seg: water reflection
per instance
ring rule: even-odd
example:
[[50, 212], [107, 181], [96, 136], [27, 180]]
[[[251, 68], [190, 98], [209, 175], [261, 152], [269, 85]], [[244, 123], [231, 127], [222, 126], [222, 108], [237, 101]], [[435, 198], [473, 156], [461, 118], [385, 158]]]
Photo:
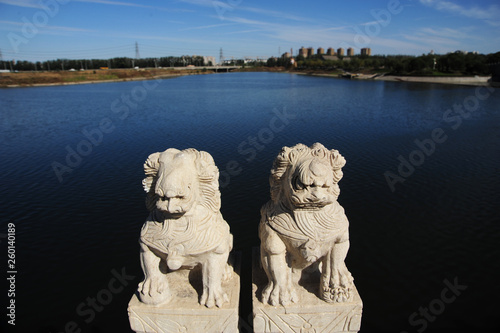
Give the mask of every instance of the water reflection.
[[[132, 91], [140, 83], [134, 82], [55, 87], [0, 90], [1, 181], [0, 197], [2, 221], [14, 221], [18, 224], [19, 258], [23, 263], [23, 274], [19, 276], [19, 300], [25, 302], [18, 316], [32, 319], [19, 324], [28, 331], [62, 331], [67, 321], [74, 320], [86, 331], [128, 331], [126, 304], [135, 287], [131, 285], [88, 326], [75, 311], [76, 306], [104, 286], [112, 269], [123, 267], [140, 278], [137, 238], [147, 213], [141, 186], [143, 162], [150, 153], [172, 147], [180, 149], [192, 147], [210, 152], [221, 170], [226, 170], [228, 163], [236, 161], [242, 173], [232, 176], [222, 190], [222, 212], [235, 237], [235, 249], [243, 252], [243, 260], [250, 261], [251, 247], [258, 244], [257, 231], [260, 207], [269, 197], [268, 176], [272, 161], [282, 146], [320, 142], [327, 147], [338, 149], [347, 159], [339, 200], [346, 210], [351, 223], [351, 250], [346, 260], [365, 304], [362, 328], [365, 332], [411, 330], [408, 316], [440, 294], [443, 279], [457, 276], [471, 287], [428, 331], [461, 330], [460, 317], [472, 328], [490, 329], [497, 326], [492, 311], [480, 305], [500, 294], [492, 272], [499, 268], [497, 241], [500, 235], [498, 205], [500, 150], [500, 97], [496, 91], [455, 131], [443, 119], [443, 113], [472, 94], [475, 88], [469, 87], [393, 82], [352, 81], [272, 73], [231, 73], [185, 77], [163, 81], [121, 119], [112, 109], [113, 101]], [[424, 140], [437, 126], [447, 130], [448, 139], [392, 193], [384, 179], [384, 172], [397, 169], [399, 154], [407, 157], [415, 148], [415, 139]], [[101, 142], [59, 183], [51, 166], [54, 161], [65, 163], [69, 147], [74, 149], [85, 137], [81, 131], [95, 129], [103, 118], [109, 118], [115, 127], [113, 131], [104, 134]], [[249, 265], [242, 269], [242, 313], [245, 318], [250, 312]], [[267, 132], [276, 110], [295, 115], [280, 131]], [[252, 148], [255, 154], [241, 152]]]

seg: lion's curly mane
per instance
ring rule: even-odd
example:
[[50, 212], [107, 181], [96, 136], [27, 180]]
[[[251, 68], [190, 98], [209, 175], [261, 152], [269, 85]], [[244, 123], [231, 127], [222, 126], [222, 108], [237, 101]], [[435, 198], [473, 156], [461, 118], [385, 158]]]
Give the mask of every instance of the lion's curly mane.
[[221, 205], [218, 181], [219, 175], [219, 171], [211, 155], [206, 152], [197, 150], [192, 148], [181, 150], [170, 148], [163, 152], [151, 154], [144, 164], [144, 171], [146, 176], [142, 183], [145, 191], [147, 192], [146, 203], [147, 208], [151, 211], [155, 210], [155, 205], [158, 198], [155, 192], [155, 189], [158, 178], [158, 172], [161, 167], [169, 168], [169, 164], [177, 154], [181, 153], [193, 156], [196, 169], [198, 173], [197, 176], [199, 187], [199, 204], [211, 211], [215, 213], [219, 211]]
[[292, 147], [284, 147], [273, 162], [273, 166], [271, 170], [270, 185], [271, 199], [276, 204], [284, 199], [282, 195], [283, 189], [283, 182], [286, 176], [294, 173], [297, 166], [305, 159], [316, 158], [330, 165], [333, 172], [333, 181], [334, 185], [331, 189], [336, 198], [340, 194], [340, 190], [338, 183], [341, 179], [343, 175], [341, 168], [346, 164], [346, 161], [342, 155], [335, 149], [329, 150], [319, 143], [316, 143], [309, 147], [303, 144], [298, 144]]

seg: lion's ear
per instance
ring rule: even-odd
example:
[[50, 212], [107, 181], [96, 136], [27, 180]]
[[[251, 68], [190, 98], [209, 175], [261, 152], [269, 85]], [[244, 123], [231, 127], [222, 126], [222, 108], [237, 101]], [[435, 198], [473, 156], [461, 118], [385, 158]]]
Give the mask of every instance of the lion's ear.
[[336, 170], [338, 170], [345, 166], [346, 162], [345, 158], [336, 150], [334, 149], [333, 148], [330, 152], [330, 164], [331, 164], [333, 169]]
[[214, 178], [218, 179], [218, 169], [216, 166], [212, 156], [208, 153], [204, 151], [196, 151], [196, 158], [197, 156], [196, 163], [197, 165], [200, 173], [200, 177], [207, 178]]
[[[336, 150], [332, 149], [330, 152], [330, 163], [332, 167], [333, 171], [333, 179], [335, 183], [337, 183], [341, 180], [343, 176], [342, 167], [345, 166], [346, 162], [345, 158]], [[337, 197], [339, 193], [338, 185], [336, 185], [336, 190], [335, 190]]]
[[143, 179], [142, 183], [145, 191], [148, 192], [150, 191], [153, 184], [155, 178], [158, 172], [159, 166], [159, 160], [161, 153], [157, 152], [150, 155], [149, 156], [144, 164], [144, 173], [145, 171], [146, 178]]
[[283, 147], [281, 151], [273, 162], [273, 165], [271, 171], [271, 175], [278, 181], [282, 176], [287, 169], [290, 164], [290, 154], [293, 150], [286, 146], [284, 147]]

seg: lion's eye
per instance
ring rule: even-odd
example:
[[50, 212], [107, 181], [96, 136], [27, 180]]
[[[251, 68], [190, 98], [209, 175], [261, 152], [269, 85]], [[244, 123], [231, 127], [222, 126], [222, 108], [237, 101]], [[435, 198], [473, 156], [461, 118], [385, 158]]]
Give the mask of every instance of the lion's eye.
[[299, 177], [295, 177], [293, 181], [293, 188], [296, 190], [303, 190], [304, 188], [304, 187], [303, 183], [299, 180]]

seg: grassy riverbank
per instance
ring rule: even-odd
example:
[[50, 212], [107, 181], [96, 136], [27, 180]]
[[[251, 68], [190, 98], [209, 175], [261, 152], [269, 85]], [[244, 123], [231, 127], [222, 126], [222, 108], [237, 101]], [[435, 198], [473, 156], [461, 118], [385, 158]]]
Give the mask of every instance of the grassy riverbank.
[[139, 80], [143, 80], [174, 77], [184, 75], [203, 74], [211, 72], [201, 69], [185, 70], [163, 69], [113, 69], [109, 70], [95, 70], [73, 71], [60, 71], [16, 72], [0, 73], [0, 87], [15, 87], [38, 86], [52, 85], [81, 84], [105, 82], [113, 82]]

